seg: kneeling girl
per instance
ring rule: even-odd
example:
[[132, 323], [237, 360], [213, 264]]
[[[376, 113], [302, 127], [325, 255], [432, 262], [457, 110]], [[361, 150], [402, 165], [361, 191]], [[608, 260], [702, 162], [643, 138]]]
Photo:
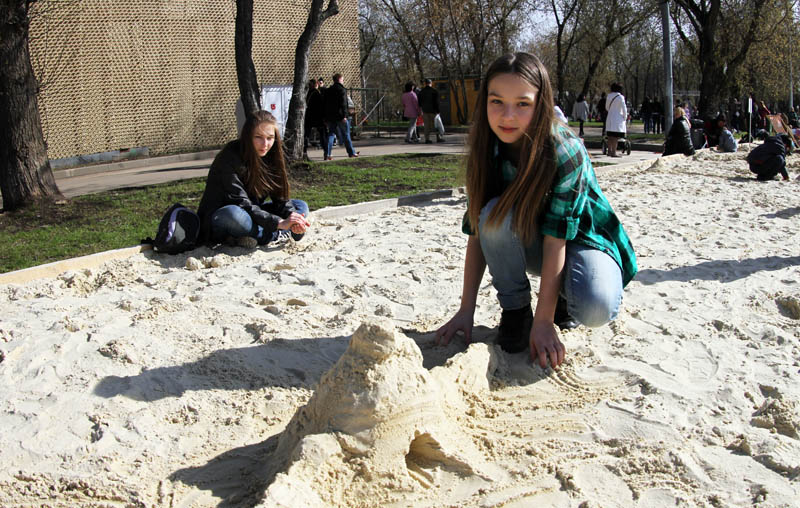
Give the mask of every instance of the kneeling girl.
[[[468, 205], [462, 228], [468, 235], [461, 304], [456, 314], [437, 331], [437, 339], [446, 345], [459, 330], [470, 340], [479, 285], [487, 264], [502, 311], [497, 342], [507, 352], [519, 352], [530, 346], [531, 359], [556, 367], [564, 361], [565, 349], [554, 327], [571, 328], [579, 323], [592, 327], [601, 326], [617, 316], [624, 288], [637, 272], [635, 255], [627, 234], [599, 187], [585, 147], [570, 129], [554, 121], [552, 89], [547, 71], [536, 57], [526, 52], [504, 55], [491, 65], [482, 84], [470, 134], [467, 174]], [[540, 288], [535, 313], [531, 310], [531, 292], [527, 272], [540, 275]]]

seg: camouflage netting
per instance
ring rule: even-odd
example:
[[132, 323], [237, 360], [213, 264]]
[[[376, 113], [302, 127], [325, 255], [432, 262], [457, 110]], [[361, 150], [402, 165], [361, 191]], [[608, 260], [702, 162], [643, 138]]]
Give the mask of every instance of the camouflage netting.
[[[137, 147], [148, 147], [152, 155], [217, 147], [236, 136], [235, 106], [238, 96], [234, 51], [235, 0], [40, 0], [32, 15], [30, 47], [34, 68], [42, 84], [39, 106], [50, 159]], [[296, 42], [306, 23], [310, 0], [266, 0], [254, 2], [253, 59], [260, 84], [292, 85]], [[340, 13], [325, 22], [312, 48], [309, 69], [310, 77], [324, 76], [328, 85], [333, 72], [343, 72], [346, 86], [360, 86], [357, 16], [357, 0], [339, 0]]]

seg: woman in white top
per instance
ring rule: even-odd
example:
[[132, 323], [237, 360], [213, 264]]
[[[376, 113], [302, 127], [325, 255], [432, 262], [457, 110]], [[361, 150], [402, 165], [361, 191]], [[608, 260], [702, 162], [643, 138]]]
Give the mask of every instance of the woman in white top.
[[605, 104], [607, 112], [606, 127], [606, 133], [608, 140], [608, 155], [611, 157], [622, 157], [616, 152], [618, 140], [625, 137], [626, 133], [626, 129], [627, 109], [624, 96], [622, 94], [622, 85], [614, 82], [611, 86], [611, 92], [607, 95]]

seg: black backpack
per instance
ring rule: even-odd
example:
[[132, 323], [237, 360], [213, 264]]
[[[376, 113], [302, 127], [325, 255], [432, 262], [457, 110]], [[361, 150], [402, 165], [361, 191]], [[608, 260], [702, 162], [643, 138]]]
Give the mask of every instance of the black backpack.
[[200, 228], [200, 218], [195, 212], [179, 203], [175, 203], [167, 210], [160, 222], [156, 236], [154, 240], [149, 237], [141, 242], [152, 244], [155, 251], [171, 254], [178, 254], [193, 249], [196, 245]]

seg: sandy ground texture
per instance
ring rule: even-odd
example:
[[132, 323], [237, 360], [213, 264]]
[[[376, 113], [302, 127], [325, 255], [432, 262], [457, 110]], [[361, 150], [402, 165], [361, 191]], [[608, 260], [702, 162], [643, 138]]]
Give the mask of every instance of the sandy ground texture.
[[[798, 506], [800, 482], [800, 181], [757, 183], [747, 171], [743, 152], [723, 155], [705, 151], [693, 157], [662, 159], [647, 169], [601, 172], [600, 183], [632, 236], [641, 271], [627, 289], [618, 320], [597, 329], [580, 328], [561, 334], [569, 356], [557, 372], [532, 365], [525, 353], [508, 356], [491, 343], [500, 312], [487, 274], [480, 291], [475, 344], [434, 345], [433, 332], [458, 309], [466, 238], [459, 231], [466, 200], [460, 196], [369, 215], [314, 221], [313, 230], [302, 242], [252, 251], [229, 247], [174, 256], [148, 254], [21, 285], [0, 285], [0, 506], [140, 506], [429, 507]], [[800, 159], [789, 157], [790, 174], [798, 175]]]

